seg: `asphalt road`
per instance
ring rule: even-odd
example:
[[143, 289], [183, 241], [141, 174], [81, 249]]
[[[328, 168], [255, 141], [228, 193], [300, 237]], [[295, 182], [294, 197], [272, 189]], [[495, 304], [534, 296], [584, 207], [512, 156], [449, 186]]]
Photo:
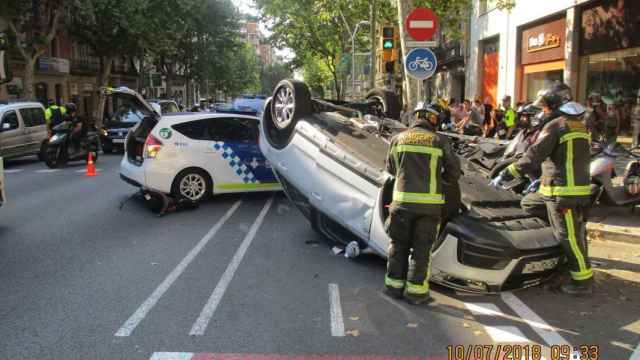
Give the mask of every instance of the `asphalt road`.
[[545, 353], [552, 344], [599, 345], [600, 359], [628, 359], [640, 342], [640, 285], [633, 278], [640, 270], [633, 257], [640, 256], [640, 248], [604, 249], [597, 244], [592, 251], [599, 262], [598, 284], [594, 298], [585, 300], [562, 296], [547, 286], [494, 296], [462, 295], [436, 285], [433, 305], [418, 307], [384, 297], [380, 292], [386, 263], [379, 258], [363, 256], [352, 261], [333, 254], [330, 245], [313, 232], [304, 217], [280, 194], [264, 193], [215, 197], [198, 209], [176, 213], [160, 218], [153, 215], [140, 198], [129, 201], [120, 211], [119, 206], [135, 189], [118, 179], [119, 155], [103, 156], [98, 160], [99, 177], [84, 177], [83, 163], [53, 172], [31, 158], [5, 163], [8, 201], [0, 211], [0, 359], [156, 359], [317, 358], [378, 356], [382, 358], [416, 357], [447, 360], [447, 346], [482, 344], [494, 345], [492, 360], [499, 344], [540, 345]]

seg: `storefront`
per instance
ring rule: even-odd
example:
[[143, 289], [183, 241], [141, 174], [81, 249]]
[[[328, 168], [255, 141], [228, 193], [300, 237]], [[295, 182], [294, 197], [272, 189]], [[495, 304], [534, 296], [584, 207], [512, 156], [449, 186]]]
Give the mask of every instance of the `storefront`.
[[640, 87], [640, 24], [638, 20], [640, 16], [640, 1], [634, 0], [604, 0], [590, 4], [582, 9], [580, 21], [580, 66], [579, 99], [584, 102], [590, 93], [599, 93], [611, 112], [615, 113], [621, 129], [624, 130], [629, 128], [631, 110], [636, 100]]
[[519, 94], [517, 98], [521, 101], [533, 101], [538, 91], [556, 82], [562, 82], [564, 77], [565, 63], [565, 43], [566, 19], [563, 14], [563, 18], [558, 18], [521, 29], [520, 64], [520, 80], [516, 87]]
[[482, 63], [481, 67], [482, 71], [482, 81], [480, 93], [484, 102], [490, 104], [495, 107], [497, 103], [498, 74], [499, 66], [499, 38], [498, 37], [491, 39], [482, 41], [481, 45], [482, 55]]

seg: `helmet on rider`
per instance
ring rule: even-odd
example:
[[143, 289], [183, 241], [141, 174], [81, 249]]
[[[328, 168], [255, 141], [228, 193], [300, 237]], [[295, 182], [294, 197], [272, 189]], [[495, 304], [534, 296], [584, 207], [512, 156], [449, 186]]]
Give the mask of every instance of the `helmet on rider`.
[[525, 104], [521, 106], [517, 109], [517, 115], [520, 116], [528, 116], [526, 117], [534, 116], [539, 113], [541, 109], [537, 107], [532, 103], [531, 102]]
[[585, 107], [579, 103], [573, 101], [569, 101], [561, 106], [560, 105], [559, 112], [567, 116], [572, 117], [578, 117], [583, 115], [586, 111]]
[[55, 101], [52, 99], [48, 99], [47, 102], [48, 107], [50, 107], [56, 105]]
[[571, 89], [566, 84], [562, 83], [555, 83], [549, 87], [538, 92], [536, 102], [535, 100], [534, 105], [541, 108], [546, 107], [555, 112], [559, 107], [568, 102], [572, 100], [571, 95]]
[[421, 101], [416, 106], [413, 112], [413, 114], [417, 116], [418, 119], [428, 120], [432, 125], [436, 126], [438, 125], [440, 112], [438, 108], [432, 104], [427, 104]]
[[71, 102], [65, 104], [65, 108], [67, 112], [68, 113], [73, 113], [77, 112], [77, 107], [75, 103]]

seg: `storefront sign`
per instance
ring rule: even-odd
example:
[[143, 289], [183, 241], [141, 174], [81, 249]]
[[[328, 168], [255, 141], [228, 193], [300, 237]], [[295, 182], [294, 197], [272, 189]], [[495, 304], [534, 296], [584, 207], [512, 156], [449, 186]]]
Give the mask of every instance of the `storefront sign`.
[[586, 55], [635, 47], [640, 47], [640, 23], [638, 20], [640, 17], [640, 1], [636, 0], [604, 0], [596, 2], [583, 10], [581, 18], [581, 55]]
[[564, 49], [566, 32], [566, 20], [564, 17], [559, 19], [554, 20], [528, 28], [522, 29], [521, 46], [521, 64], [524, 65], [562, 60], [564, 59], [565, 53]]
[[542, 32], [537, 35], [530, 36], [528, 40], [528, 52], [535, 52], [555, 48], [560, 46], [560, 38], [558, 35], [551, 33], [546, 33]]

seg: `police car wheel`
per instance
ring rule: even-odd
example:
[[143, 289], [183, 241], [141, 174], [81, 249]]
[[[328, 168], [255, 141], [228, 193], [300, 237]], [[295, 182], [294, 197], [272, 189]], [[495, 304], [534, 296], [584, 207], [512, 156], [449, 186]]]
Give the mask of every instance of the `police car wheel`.
[[280, 82], [276, 87], [273, 94], [271, 110], [272, 120], [277, 129], [284, 130], [294, 127], [298, 119], [308, 114], [312, 111], [311, 95], [309, 89], [305, 83], [300, 81], [287, 79]]
[[212, 186], [213, 188], [212, 182], [208, 174], [202, 170], [194, 168], [195, 169], [186, 169], [179, 174], [174, 181], [172, 189], [172, 195], [180, 199], [186, 199], [190, 201], [198, 203], [203, 201], [210, 197]]
[[397, 94], [393, 92], [380, 88], [375, 88], [368, 92], [366, 96], [366, 100], [374, 100], [377, 107], [375, 110], [381, 113], [388, 118], [399, 120], [402, 107], [401, 101]]

